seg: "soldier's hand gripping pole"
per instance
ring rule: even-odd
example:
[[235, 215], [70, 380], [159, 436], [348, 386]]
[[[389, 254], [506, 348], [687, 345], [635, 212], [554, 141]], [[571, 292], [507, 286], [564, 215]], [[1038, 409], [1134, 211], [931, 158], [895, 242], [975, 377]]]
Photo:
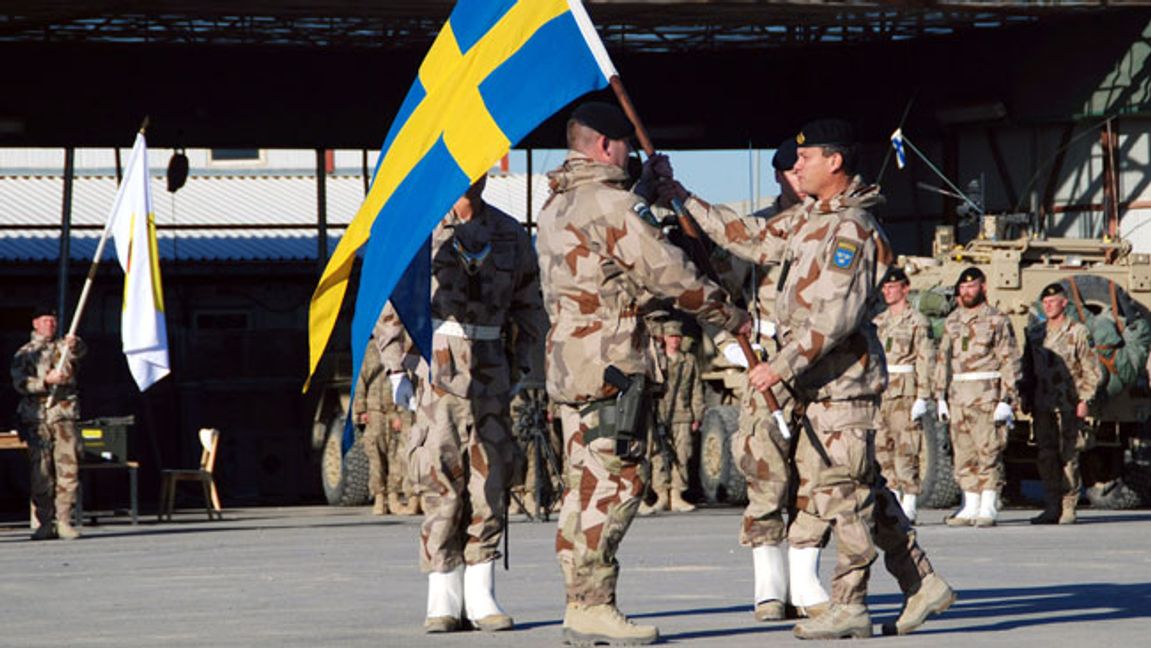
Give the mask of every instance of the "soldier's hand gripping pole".
[[[610, 84], [622, 108], [635, 128], [636, 137], [647, 156], [655, 155], [655, 148], [640, 119], [619, 76], [613, 76], [610, 80]], [[672, 202], [672, 207], [676, 214], [681, 231], [702, 248], [702, 236], [696, 223], [681, 201], [675, 198]], [[788, 440], [792, 435], [780, 405], [774, 394], [768, 388], [763, 395], [783, 437]], [[759, 359], [753, 350], [747, 336], [738, 333], [736, 339], [748, 362], [749, 371], [759, 364]], [[705, 274], [716, 276], [710, 264], [710, 255], [705, 252], [695, 255]]]

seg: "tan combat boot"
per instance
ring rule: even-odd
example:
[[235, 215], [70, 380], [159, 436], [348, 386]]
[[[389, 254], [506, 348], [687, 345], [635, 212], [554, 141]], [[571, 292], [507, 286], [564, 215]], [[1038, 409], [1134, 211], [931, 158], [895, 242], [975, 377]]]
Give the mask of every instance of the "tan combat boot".
[[56, 536], [65, 540], [73, 540], [81, 537], [81, 533], [67, 521], [58, 521], [56, 525]]
[[388, 508], [385, 494], [377, 493], [374, 497], [374, 501], [372, 511], [372, 515], [381, 516], [388, 514]]
[[659, 633], [655, 626], [635, 625], [612, 604], [604, 604], [588, 606], [570, 603], [566, 607], [563, 625], [563, 636], [565, 643], [575, 646], [593, 646], [598, 643], [627, 646], [632, 645], [646, 645], [658, 641]]
[[427, 610], [424, 625], [425, 633], [436, 633], [454, 632], [462, 630], [464, 575], [465, 567], [461, 565], [449, 572], [433, 572], [428, 574], [428, 591]]
[[958, 527], [973, 526], [982, 500], [979, 492], [964, 492], [963, 507], [943, 520], [948, 527]]
[[1073, 524], [1077, 523], [1077, 515], [1076, 511], [1077, 503], [1077, 496], [1070, 496], [1063, 499], [1061, 508], [1061, 512], [1058, 518], [1058, 524], [1062, 525]]
[[676, 490], [670, 490], [670, 510], [677, 512], [689, 512], [694, 511], [696, 507], [692, 504], [683, 499], [681, 491]]
[[649, 506], [644, 499], [642, 499], [637, 513], [640, 516], [650, 516], [655, 514], [659, 509], [660, 502], [657, 497], [657, 501]]
[[871, 620], [866, 606], [862, 604], [850, 604], [832, 603], [826, 612], [818, 616], [799, 621], [794, 628], [795, 636], [802, 639], [868, 638], [872, 636]]
[[924, 577], [918, 589], [913, 593], [907, 596], [900, 615], [894, 623], [883, 624], [883, 635], [905, 635], [915, 630], [923, 624], [929, 616], [940, 613], [948, 609], [956, 601], [957, 596], [948, 583], [936, 574], [932, 573]]
[[392, 515], [400, 515], [404, 511], [404, 507], [397, 492], [391, 492], [387, 494], [387, 507]]

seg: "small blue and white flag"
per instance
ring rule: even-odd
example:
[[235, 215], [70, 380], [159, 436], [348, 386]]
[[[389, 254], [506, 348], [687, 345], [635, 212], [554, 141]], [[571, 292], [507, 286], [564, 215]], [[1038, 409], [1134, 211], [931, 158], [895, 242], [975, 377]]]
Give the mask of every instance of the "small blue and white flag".
[[906, 156], [903, 136], [901, 128], [897, 128], [890, 136], [891, 141], [896, 157], [896, 161], [898, 169], [903, 169], [906, 164]]

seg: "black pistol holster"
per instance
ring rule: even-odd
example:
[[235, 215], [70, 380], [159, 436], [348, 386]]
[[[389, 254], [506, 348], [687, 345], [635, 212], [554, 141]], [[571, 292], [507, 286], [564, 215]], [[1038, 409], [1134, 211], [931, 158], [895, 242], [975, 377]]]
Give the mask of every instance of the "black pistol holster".
[[613, 438], [616, 456], [637, 462], [646, 455], [647, 424], [650, 408], [647, 377], [642, 374], [628, 376], [614, 366], [608, 366], [604, 373], [604, 381], [618, 390], [618, 395], [613, 399], [598, 401], [583, 407], [581, 414], [598, 409], [599, 425], [585, 434], [585, 442], [589, 443], [598, 438]]

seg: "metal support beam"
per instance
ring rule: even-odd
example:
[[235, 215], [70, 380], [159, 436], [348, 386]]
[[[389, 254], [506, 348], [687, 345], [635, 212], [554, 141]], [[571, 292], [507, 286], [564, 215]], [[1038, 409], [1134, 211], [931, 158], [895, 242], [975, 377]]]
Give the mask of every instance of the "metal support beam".
[[532, 214], [533, 200], [533, 150], [527, 147], [526, 152], [527, 159], [526, 164], [527, 183], [526, 188], [526, 227], [530, 236], [534, 227]]
[[327, 262], [328, 254], [327, 207], [326, 191], [327, 161], [325, 150], [317, 147], [316, 152], [317, 196], [317, 260], [320, 272], [322, 272]]
[[66, 321], [67, 309], [67, 295], [70, 266], [70, 243], [74, 174], [74, 164], [75, 150], [72, 146], [65, 149], [64, 180], [59, 250], [58, 299], [57, 311], [58, 315], [58, 321], [62, 323]]

